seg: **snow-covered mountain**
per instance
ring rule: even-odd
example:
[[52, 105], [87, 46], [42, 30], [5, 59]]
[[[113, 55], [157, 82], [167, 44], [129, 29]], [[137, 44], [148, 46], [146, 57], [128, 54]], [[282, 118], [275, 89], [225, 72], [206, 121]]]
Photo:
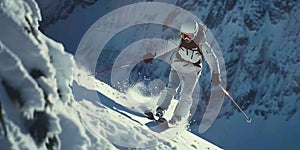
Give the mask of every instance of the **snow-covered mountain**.
[[[138, 93], [135, 90], [128, 93], [121, 93], [103, 82], [96, 80], [83, 70], [78, 70], [76, 66], [72, 55], [65, 52], [63, 46], [44, 35], [38, 28], [41, 18], [40, 11], [37, 4], [34, 0], [2, 0], [0, 3], [0, 63], [0, 96], [0, 150], [13, 149], [28, 149], [32, 150], [37, 149], [62, 149], [67, 150], [72, 149], [78, 149], [82, 150], [89, 149], [121, 149], [136, 148], [159, 149], [220, 149], [220, 148], [202, 139], [188, 131], [183, 130], [179, 136], [172, 139], [165, 138], [158, 133], [152, 131], [140, 122], [146, 119], [138, 115], [121, 105], [123, 101]], [[133, 118], [140, 120], [135, 122]], [[138, 97], [143, 99], [148, 97]]]
[[[252, 2], [216, 3], [211, 7], [217, 9], [220, 14], [215, 14], [211, 10], [205, 19], [207, 23], [212, 29], [216, 36], [223, 50], [226, 62], [229, 89], [238, 100], [243, 109], [247, 109], [252, 114], [266, 118], [272, 115], [281, 115], [285, 116], [287, 120], [294, 114], [299, 106], [299, 77], [300, 55], [297, 51], [299, 51], [299, 27], [299, 18], [295, 15], [299, 13], [299, 3], [292, 1], [278, 1], [276, 0], [267, 2], [257, 1]], [[220, 12], [225, 12], [225, 14], [223, 17]]]
[[[202, 19], [211, 30], [215, 36], [221, 48], [226, 64], [228, 88], [232, 94], [237, 99], [239, 104], [250, 113], [257, 116], [261, 116], [266, 118], [271, 115], [281, 115], [285, 116], [287, 120], [294, 114], [299, 106], [298, 100], [299, 96], [299, 67], [300, 57], [297, 51], [299, 46], [299, 18], [297, 15], [299, 12], [299, 4], [292, 0], [278, 1], [280, 0], [274, 0], [266, 2], [260, 1], [252, 1], [246, 2], [233, 0], [225, 1], [179, 1], [169, 2], [192, 12]], [[101, 8], [112, 9], [116, 7], [112, 3], [118, 6], [127, 5], [116, 1], [111, 3], [104, 3], [96, 2], [91, 10], [99, 13], [95, 18], [94, 14], [88, 22], [96, 21], [97, 17], [104, 14]], [[126, 46], [136, 40], [136, 38], [127, 39], [115, 46], [116, 42], [112, 42], [107, 48], [116, 50], [115, 55], [105, 56], [109, 60], [113, 60], [108, 62], [113, 62], [120, 52]], [[132, 32], [144, 33], [141, 38], [149, 36], [153, 32], [159, 32], [154, 28], [142, 26], [132, 29], [128, 29], [127, 33]], [[207, 83], [209, 76], [204, 75], [209, 71], [206, 67], [203, 77], [207, 79], [200, 82], [203, 88], [202, 93], [209, 93], [210, 85]], [[231, 116], [233, 113], [230, 103], [226, 103], [222, 113], [221, 116]], [[78, 38], [81, 38], [83, 33], [80, 28], [73, 28], [75, 41], [79, 42]], [[65, 43], [64, 34], [57, 39]], [[76, 12], [73, 17], [77, 16], [79, 18], [85, 16]], [[208, 99], [209, 94], [203, 94], [202, 99]], [[52, 27], [44, 30], [53, 34]], [[118, 35], [119, 39], [126, 35], [125, 33]], [[110, 64], [101, 64], [107, 66], [108, 69]], [[158, 78], [155, 74], [152, 78]], [[142, 76], [147, 73], [141, 72]], [[66, 26], [70, 26], [67, 21]], [[142, 69], [137, 68], [137, 70], [146, 70]], [[144, 65], [140, 68], [146, 68]], [[166, 74], [163, 78], [167, 78]], [[71, 43], [67, 40], [66, 43]]]
[[43, 11], [41, 12], [43, 17], [43, 21], [41, 23], [41, 29], [42, 29], [56, 22], [57, 20], [62, 19], [67, 19], [70, 13], [74, 13], [72, 12], [78, 7], [84, 8], [94, 4], [94, 3], [98, 1], [99, 0], [54, 0], [56, 1], [50, 0], [36, 0], [39, 6]]
[[[299, 46], [299, 11], [300, 3], [294, 0], [246, 1], [229, 0], [227, 1], [210, 1], [178, 0], [176, 1], [162, 1], [164, 2], [176, 5], [190, 11], [199, 17], [210, 29], [215, 36], [220, 46], [226, 63], [227, 79], [227, 88], [242, 107], [248, 113], [255, 118], [262, 118], [262, 123], [265, 119], [269, 126], [275, 119], [289, 121], [297, 116], [300, 96], [299, 91], [300, 87], [299, 72], [300, 61]], [[45, 33], [65, 44], [68, 51], [75, 53], [76, 47], [85, 32], [94, 22], [107, 13], [119, 7], [141, 1], [132, 1], [122, 2], [117, 0], [108, 2], [99, 1], [90, 7], [85, 9], [79, 9], [69, 16], [68, 20], [61, 20], [55, 23], [56, 24], [43, 29]], [[114, 53], [104, 56], [107, 61], [98, 66], [98, 70], [106, 70], [112, 68], [112, 63], [124, 48], [138, 39], [151, 37], [154, 32], [159, 34], [156, 36], [161, 36], [159, 27], [142, 25], [125, 30], [119, 34], [107, 45], [107, 49], [113, 49]], [[202, 98], [197, 109], [199, 116], [194, 115], [195, 122], [193, 122], [194, 126], [198, 126], [206, 106], [210, 91], [210, 79], [209, 70], [205, 64], [200, 82]], [[133, 77], [132, 82], [141, 81], [146, 74], [148, 79], [153, 79], [160, 78], [167, 81], [168, 74], [149, 74], [146, 72], [162, 72], [160, 64], [153, 63], [152, 68], [141, 64], [137, 65], [132, 74], [137, 75]], [[239, 114], [233, 107], [229, 101], [225, 100], [223, 107], [219, 116], [225, 118], [235, 118]], [[109, 81], [109, 74], [96, 76], [103, 81]], [[141, 33], [134, 37], [127, 37], [131, 33]], [[58, 33], [65, 30], [69, 35], [62, 35]], [[279, 131], [284, 132], [284, 126]], [[74, 26], [73, 25], [80, 22], [80, 25]], [[286, 145], [292, 145], [296, 143], [294, 142]], [[294, 132], [299, 134], [299, 129]], [[168, 72], [166, 68], [164, 72]]]

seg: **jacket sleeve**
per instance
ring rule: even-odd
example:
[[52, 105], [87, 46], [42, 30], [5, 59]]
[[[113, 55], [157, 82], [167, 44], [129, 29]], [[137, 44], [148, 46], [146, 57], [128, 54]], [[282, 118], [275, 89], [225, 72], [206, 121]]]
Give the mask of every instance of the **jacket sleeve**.
[[178, 48], [180, 44], [180, 40], [176, 39], [172, 39], [165, 42], [167, 43], [162, 48], [155, 51], [156, 57], [157, 58], [159, 58], [168, 62], [170, 61], [172, 56], [174, 52], [178, 51]]
[[220, 71], [218, 59], [213, 51], [213, 50], [210, 45], [206, 42], [200, 45], [202, 45], [202, 51], [204, 58], [207, 62], [210, 68], [212, 74], [215, 73], [220, 74]]

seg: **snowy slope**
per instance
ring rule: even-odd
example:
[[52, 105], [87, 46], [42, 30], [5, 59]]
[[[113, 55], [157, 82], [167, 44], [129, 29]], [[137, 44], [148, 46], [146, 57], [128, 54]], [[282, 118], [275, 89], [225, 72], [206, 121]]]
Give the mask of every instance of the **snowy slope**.
[[[72, 70], [74, 63], [72, 56], [64, 52], [63, 46], [42, 34], [38, 29], [38, 22], [41, 18], [39, 10], [35, 1], [29, 0], [26, 1], [18, 0], [13, 1], [9, 0], [4, 0], [0, 2], [0, 59], [1, 63], [0, 72], [0, 78], [1, 82], [0, 87], [0, 102], [1, 106], [0, 115], [1, 124], [0, 129], [0, 149], [91, 149], [92, 145], [91, 139], [88, 135], [89, 131], [84, 129], [78, 117], [77, 112], [72, 105], [74, 102], [73, 95], [70, 87], [72, 83]], [[92, 142], [102, 146], [114, 147], [103, 138], [98, 137]]]
[[[83, 124], [89, 129], [93, 131], [95, 135], [101, 135], [117, 146], [119, 148], [123, 148], [127, 147], [132, 148], [144, 148], [167, 149], [173, 148], [180, 149], [221, 149], [216, 146], [206, 141], [186, 130], [186, 128], [182, 129], [178, 136], [165, 136], [168, 134], [153, 132], [143, 124], [149, 122], [149, 120], [141, 116], [146, 109], [155, 108], [154, 106], [156, 97], [145, 97], [134, 87], [125, 93], [120, 92], [112, 88], [106, 84], [96, 79], [92, 76], [88, 76], [87, 72], [76, 69], [74, 73], [74, 80], [75, 82], [73, 88], [75, 98], [78, 102], [77, 108], [79, 109]], [[172, 104], [171, 109], [174, 109], [175, 103], [175, 99]], [[170, 113], [165, 115], [170, 118], [171, 114]]]
[[[93, 78], [83, 71], [75, 70], [72, 69], [76, 67], [72, 56], [64, 51], [64, 47], [46, 36], [38, 30], [39, 25], [38, 22], [41, 18], [38, 6], [34, 0], [17, 0], [13, 1], [9, 0], [1, 0], [0, 5], [0, 82], [1, 80], [0, 89], [0, 150], [13, 149], [61, 149], [65, 150], [74, 149], [78, 149], [82, 150], [89, 149], [123, 149], [141, 147], [139, 148], [156, 149], [221, 149], [216, 146], [187, 131], [182, 131], [180, 136], [173, 139], [167, 139], [152, 131], [142, 124], [143, 118], [127, 107], [130, 105], [135, 105], [139, 102], [124, 103], [125, 99], [135, 98], [138, 93], [134, 90], [128, 93], [122, 93], [112, 88], [108, 85]], [[135, 111], [142, 110], [146, 107], [141, 107]], [[73, 83], [73, 75], [76, 77]], [[144, 104], [140, 106], [150, 106]], [[136, 116], [136, 120], [132, 119]]]
[[[230, 0], [224, 1], [200, 1], [188, 0], [164, 1], [156, 0], [159, 1], [174, 4], [190, 11], [195, 14], [207, 24], [215, 36], [221, 48], [226, 64], [228, 87], [229, 91], [247, 113], [254, 118], [253, 124], [258, 124], [253, 127], [245, 125], [240, 113], [236, 111], [229, 101], [226, 100], [220, 116], [221, 117], [204, 136], [212, 140], [216, 143], [222, 143], [221, 147], [233, 149], [254, 149], [257, 143], [272, 145], [274, 149], [284, 149], [285, 146], [291, 148], [300, 146], [297, 140], [299, 130], [295, 125], [299, 124], [298, 118], [299, 110], [299, 87], [300, 83], [299, 72], [300, 61], [299, 44], [299, 2], [294, 0], [245, 1]], [[58, 21], [54, 24], [44, 29], [44, 32], [49, 35], [65, 44], [69, 51], [75, 53], [76, 47], [85, 32], [94, 22], [107, 13], [119, 7], [141, 1], [121, 1], [115, 0], [106, 3], [103, 1], [96, 2], [93, 6], [83, 9], [79, 9], [70, 14], [68, 19]], [[131, 33], [140, 33], [149, 37], [147, 34], [159, 31], [150, 27], [141, 26], [125, 31], [106, 47], [116, 49], [114, 54], [106, 55], [107, 63], [99, 65], [97, 69], [102, 70], [110, 69], [112, 67], [111, 63], [125, 47], [137, 39], [129, 39], [127, 35]], [[196, 114], [202, 114], [207, 103], [206, 99], [208, 99], [210, 77], [207, 72], [203, 72], [200, 85], [203, 93]], [[148, 76], [147, 72], [160, 72], [163, 70], [156, 70], [157, 66], [150, 68], [143, 65], [139, 65], [136, 70], [141, 70], [140, 75], [137, 80], [141, 79], [145, 75], [151, 79], [158, 78], [157, 74], [152, 74], [152, 76]], [[192, 123], [195, 127], [194, 133], [197, 133], [198, 126], [200, 121], [201, 115], [195, 116], [196, 122]], [[98, 78], [105, 80], [109, 76], [99, 75]], [[285, 142], [281, 137], [289, 137], [289, 142]], [[60, 35], [60, 31], [66, 31], [67, 34]], [[274, 135], [270, 135], [274, 132], [279, 132], [280, 134]], [[241, 132], [245, 138], [239, 138]], [[127, 43], [123, 43], [125, 37]], [[116, 45], [116, 43], [122, 43], [122, 45]], [[205, 64], [203, 70], [207, 70]], [[163, 77], [167, 80], [167, 74]], [[248, 142], [250, 139], [254, 143]], [[242, 146], [247, 144], [247, 148]]]

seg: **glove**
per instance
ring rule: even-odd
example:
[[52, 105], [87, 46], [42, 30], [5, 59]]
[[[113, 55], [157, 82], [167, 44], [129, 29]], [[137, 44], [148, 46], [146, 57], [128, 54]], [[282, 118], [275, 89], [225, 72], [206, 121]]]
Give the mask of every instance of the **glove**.
[[152, 61], [155, 56], [156, 55], [154, 55], [150, 53], [146, 53], [148, 54], [144, 55], [143, 60], [145, 63], [148, 63]]
[[219, 84], [220, 84], [221, 80], [221, 78], [220, 74], [216, 73], [213, 73], [212, 76], [212, 83], [215, 87], [216, 86]]

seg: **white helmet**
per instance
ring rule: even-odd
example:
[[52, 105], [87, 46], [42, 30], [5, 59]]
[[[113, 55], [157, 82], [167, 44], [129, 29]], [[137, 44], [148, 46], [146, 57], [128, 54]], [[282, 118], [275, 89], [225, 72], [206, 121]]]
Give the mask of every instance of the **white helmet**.
[[195, 21], [187, 23], [181, 25], [180, 29], [181, 35], [184, 40], [189, 40], [187, 41], [193, 40], [196, 36], [198, 32], [199, 28], [199, 26], [197, 22]]

